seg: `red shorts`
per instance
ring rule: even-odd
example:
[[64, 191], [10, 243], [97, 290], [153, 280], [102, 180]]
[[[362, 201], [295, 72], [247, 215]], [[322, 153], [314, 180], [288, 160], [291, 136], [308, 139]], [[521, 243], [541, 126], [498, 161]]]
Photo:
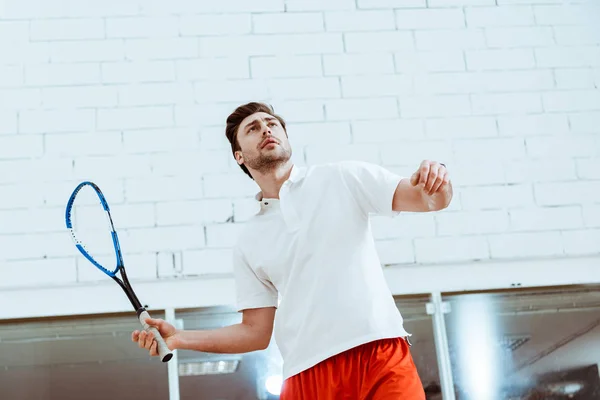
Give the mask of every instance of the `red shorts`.
[[289, 378], [283, 383], [280, 400], [425, 400], [425, 393], [410, 352], [408, 342], [403, 338], [379, 340], [361, 345], [329, 358], [312, 367]]

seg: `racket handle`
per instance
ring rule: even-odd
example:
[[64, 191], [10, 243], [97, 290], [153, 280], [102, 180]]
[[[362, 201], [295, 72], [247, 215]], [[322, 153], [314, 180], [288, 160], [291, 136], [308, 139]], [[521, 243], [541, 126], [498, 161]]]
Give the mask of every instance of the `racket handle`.
[[139, 319], [142, 325], [147, 332], [152, 332], [157, 343], [157, 349], [162, 362], [167, 362], [173, 357], [172, 351], [168, 347], [166, 343], [156, 328], [147, 324], [145, 321], [147, 318], [151, 318], [148, 312], [144, 310], [139, 314]]

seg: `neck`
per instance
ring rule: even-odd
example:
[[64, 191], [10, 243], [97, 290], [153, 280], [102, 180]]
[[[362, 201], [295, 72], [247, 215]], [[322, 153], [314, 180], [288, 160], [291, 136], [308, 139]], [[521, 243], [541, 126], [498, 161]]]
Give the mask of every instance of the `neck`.
[[289, 160], [283, 164], [278, 165], [276, 168], [268, 171], [251, 171], [253, 177], [260, 188], [264, 198], [279, 198], [279, 193], [283, 184], [290, 176], [293, 165], [292, 161]]

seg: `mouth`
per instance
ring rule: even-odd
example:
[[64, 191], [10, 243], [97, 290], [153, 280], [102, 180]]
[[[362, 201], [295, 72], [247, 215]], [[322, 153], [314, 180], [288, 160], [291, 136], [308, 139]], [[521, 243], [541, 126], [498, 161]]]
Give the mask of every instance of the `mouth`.
[[264, 148], [270, 144], [278, 144], [278, 143], [275, 139], [269, 138], [270, 139], [266, 139], [262, 144], [260, 148]]

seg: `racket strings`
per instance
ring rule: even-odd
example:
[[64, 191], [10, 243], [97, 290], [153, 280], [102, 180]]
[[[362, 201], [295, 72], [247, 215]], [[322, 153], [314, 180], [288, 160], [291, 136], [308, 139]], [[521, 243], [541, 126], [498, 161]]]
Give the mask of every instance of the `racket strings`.
[[71, 219], [72, 227], [71, 234], [75, 244], [82, 247], [89, 257], [95, 262], [96, 266], [110, 273], [115, 273], [117, 266], [117, 258], [114, 246], [112, 228], [109, 215], [104, 209], [97, 194], [93, 188], [88, 186], [82, 188], [74, 199], [71, 211]]

